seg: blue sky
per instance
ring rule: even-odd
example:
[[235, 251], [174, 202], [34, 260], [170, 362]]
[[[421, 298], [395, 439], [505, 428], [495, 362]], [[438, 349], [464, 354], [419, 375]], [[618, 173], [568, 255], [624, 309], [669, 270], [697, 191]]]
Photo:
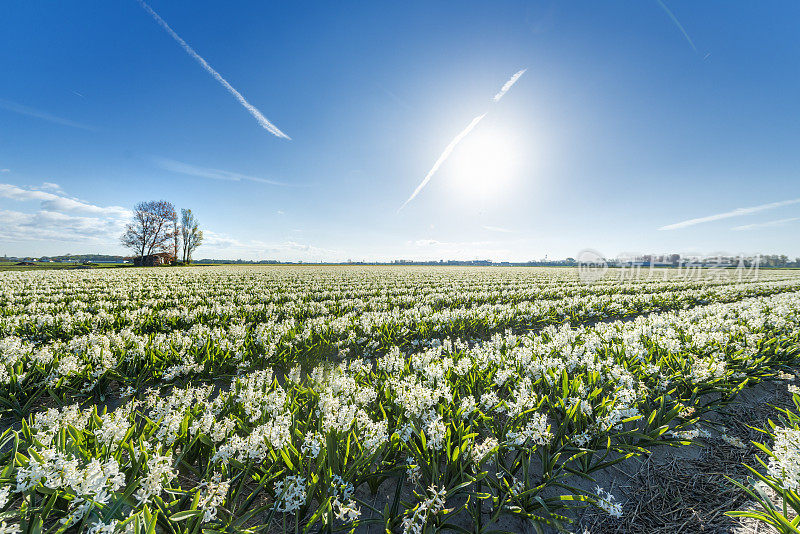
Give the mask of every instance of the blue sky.
[[[137, 201], [164, 198], [195, 211], [208, 237], [198, 257], [300, 260], [469, 259], [521, 260], [573, 256], [588, 246], [610, 256], [627, 252], [768, 253], [800, 254], [800, 98], [800, 34], [795, 30], [800, 10], [798, 2], [665, 1], [589, 2], [405, 2], [401, 3], [149, 2], [153, 10], [243, 98], [291, 140], [273, 135], [137, 2], [66, 1], [4, 3], [0, 15], [0, 256], [124, 251], [117, 241], [129, 210]], [[459, 142], [417, 196], [398, 212], [454, 138], [482, 113], [485, 117]], [[492, 100], [511, 75], [527, 69], [497, 103]]]

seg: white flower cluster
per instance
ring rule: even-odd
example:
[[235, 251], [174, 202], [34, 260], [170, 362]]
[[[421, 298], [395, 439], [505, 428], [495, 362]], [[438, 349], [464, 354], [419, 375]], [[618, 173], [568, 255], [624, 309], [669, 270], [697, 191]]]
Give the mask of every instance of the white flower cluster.
[[209, 481], [202, 481], [199, 486], [199, 490], [201, 496], [198, 502], [198, 508], [203, 511], [203, 522], [208, 522], [214, 520], [217, 515], [217, 510], [224, 502], [230, 486], [230, 482], [226, 480], [222, 481], [220, 473], [215, 473]]
[[357, 520], [360, 516], [361, 512], [353, 497], [355, 490], [352, 484], [345, 481], [340, 475], [333, 475], [332, 480], [333, 500], [331, 504], [335, 518], [346, 523], [351, 523]]
[[170, 452], [164, 455], [153, 453], [147, 458], [146, 465], [146, 474], [140, 481], [140, 485], [134, 494], [135, 497], [140, 504], [144, 504], [150, 502], [153, 497], [160, 496], [164, 489], [164, 482], [168, 483], [175, 478], [177, 474], [174, 469], [172, 463], [172, 456]]
[[428, 497], [423, 501], [419, 503], [411, 515], [403, 520], [403, 534], [422, 534], [424, 528], [432, 517], [437, 515], [444, 509], [447, 491], [443, 487], [440, 491], [435, 485], [431, 485], [427, 491]]
[[528, 445], [545, 445], [549, 443], [553, 436], [549, 429], [547, 418], [545, 414], [534, 413], [524, 428], [517, 432], [512, 431], [507, 434], [508, 440], [514, 445], [518, 447]]
[[74, 497], [70, 504], [70, 514], [61, 520], [67, 525], [71, 525], [78, 521], [96, 504], [103, 505], [109, 503], [115, 491], [119, 490], [125, 483], [125, 477], [120, 471], [118, 462], [113, 457], [103, 463], [96, 458], [83, 462], [71, 454], [52, 449], [42, 449], [38, 451], [31, 451], [27, 465], [19, 467], [16, 474], [16, 492], [24, 492], [37, 487], [64, 490]]
[[769, 475], [780, 481], [780, 485], [786, 490], [797, 491], [800, 489], [800, 429], [796, 429], [783, 427], [776, 427], [773, 431], [775, 436], [772, 448], [772, 452], [774, 456], [770, 458], [769, 465]]
[[497, 439], [493, 437], [488, 437], [480, 443], [475, 443], [470, 451], [472, 461], [475, 465], [480, 467], [487, 460], [489, 455], [500, 445]]
[[284, 480], [280, 480], [275, 483], [274, 491], [276, 498], [275, 509], [280, 512], [289, 513], [293, 513], [306, 503], [306, 478], [295, 475], [289, 475]]
[[596, 505], [607, 513], [613, 517], [618, 518], [622, 517], [623, 513], [621, 503], [617, 502], [615, 496], [608, 491], [599, 486], [595, 486], [595, 492], [597, 496], [596, 501]]
[[707, 439], [711, 438], [711, 434], [708, 430], [701, 428], [694, 428], [690, 430], [676, 431], [669, 431], [668, 433], [669, 435], [678, 439], [689, 441], [693, 441], [699, 438]]

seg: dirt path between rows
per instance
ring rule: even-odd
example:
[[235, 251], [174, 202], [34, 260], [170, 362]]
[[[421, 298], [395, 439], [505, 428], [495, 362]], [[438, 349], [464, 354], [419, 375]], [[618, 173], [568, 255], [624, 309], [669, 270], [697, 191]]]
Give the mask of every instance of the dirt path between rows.
[[658, 446], [650, 448], [652, 454], [631, 459], [610, 468], [597, 477], [597, 484], [610, 491], [623, 503], [623, 517], [615, 519], [595, 509], [588, 509], [574, 516], [575, 522], [572, 529], [575, 533], [608, 534], [614, 533], [649, 534], [709, 533], [760, 534], [777, 532], [770, 527], [754, 520], [734, 518], [724, 515], [726, 511], [750, 509], [756, 506], [745, 493], [733, 485], [726, 476], [742, 482], [749, 479], [750, 473], [742, 464], [757, 466], [755, 457], [758, 450], [750, 441], [768, 442], [769, 437], [750, 427], [767, 428], [768, 420], [778, 421], [779, 412], [773, 407], [794, 408], [787, 385], [799, 381], [784, 373], [781, 378], [767, 381], [741, 391], [731, 403], [720, 410], [703, 414], [700, 425], [711, 433], [711, 437], [683, 447]]

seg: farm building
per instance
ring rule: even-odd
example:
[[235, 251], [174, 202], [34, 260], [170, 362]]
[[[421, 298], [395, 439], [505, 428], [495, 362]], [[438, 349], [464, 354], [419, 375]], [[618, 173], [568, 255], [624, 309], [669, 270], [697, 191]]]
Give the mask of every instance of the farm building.
[[166, 252], [162, 252], [133, 258], [133, 262], [135, 266], [155, 266], [168, 264], [173, 260], [173, 254]]

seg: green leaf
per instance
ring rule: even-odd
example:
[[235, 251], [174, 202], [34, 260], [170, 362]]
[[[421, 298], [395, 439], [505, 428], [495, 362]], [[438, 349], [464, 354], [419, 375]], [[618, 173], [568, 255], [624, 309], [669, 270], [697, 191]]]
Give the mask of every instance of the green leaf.
[[199, 510], [187, 510], [185, 511], [178, 512], [170, 516], [170, 520], [175, 521], [183, 521], [183, 520], [199, 516], [203, 514], [203, 511]]

